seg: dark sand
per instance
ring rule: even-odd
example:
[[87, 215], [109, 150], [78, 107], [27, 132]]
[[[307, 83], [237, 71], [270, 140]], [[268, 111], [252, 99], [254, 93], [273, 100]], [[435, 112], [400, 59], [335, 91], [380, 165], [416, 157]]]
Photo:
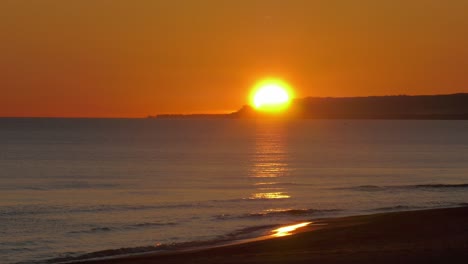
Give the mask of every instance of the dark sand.
[[85, 263], [110, 263], [114, 264], [145, 263], [239, 263], [377, 263], [468, 263], [468, 207], [391, 213], [320, 220], [314, 223], [327, 223], [327, 226], [309, 226], [307, 231], [290, 236], [216, 248], [162, 255], [149, 255], [97, 261], [89, 261]]

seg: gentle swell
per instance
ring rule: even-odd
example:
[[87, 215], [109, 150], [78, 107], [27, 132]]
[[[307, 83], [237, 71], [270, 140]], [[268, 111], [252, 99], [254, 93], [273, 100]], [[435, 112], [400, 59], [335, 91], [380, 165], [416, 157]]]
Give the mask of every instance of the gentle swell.
[[417, 206], [413, 206], [399, 205], [395, 205], [397, 206], [384, 207], [376, 208], [368, 210], [368, 211], [373, 212], [382, 212], [397, 211], [401, 211], [414, 210], [427, 208], [429, 207]]
[[126, 255], [144, 253], [154, 252], [158, 250], [158, 247], [152, 246], [142, 246], [144, 247], [125, 248], [113, 249], [94, 252], [76, 256], [76, 254], [70, 253], [69, 256], [57, 258], [50, 259], [45, 261], [35, 262], [36, 264], [43, 263], [65, 263], [77, 261], [81, 261], [101, 258], [121, 256], [122, 255]]
[[110, 189], [119, 187], [119, 185], [115, 184], [104, 183], [82, 182], [66, 182], [62, 183], [58, 183], [46, 185], [19, 186], [0, 186], [0, 190], [24, 190], [39, 191], [62, 190], [85, 189]]
[[288, 186], [295, 186], [297, 185], [306, 186], [310, 184], [301, 184], [289, 182], [259, 182], [254, 184], [255, 187], [259, 187], [266, 186], [264, 187], [281, 186], [279, 187]]
[[123, 231], [140, 229], [149, 228], [153, 228], [167, 226], [173, 226], [178, 224], [176, 223], [170, 222], [166, 223], [154, 222], [148, 222], [144, 223], [140, 223], [131, 225], [118, 226], [112, 227], [94, 227], [87, 230], [73, 231], [67, 232], [70, 234], [89, 234], [106, 232], [117, 231]]
[[204, 207], [209, 205], [195, 204], [181, 204], [159, 205], [107, 205], [85, 206], [77, 206], [59, 205], [55, 206], [35, 205], [13, 206], [8, 206], [0, 207], [0, 216], [4, 215], [7, 216], [30, 215], [48, 214], [81, 213], [101, 213], [120, 211], [134, 211], [147, 210], [162, 209]]
[[367, 191], [374, 191], [397, 190], [405, 190], [409, 189], [416, 190], [432, 190], [455, 189], [459, 189], [468, 188], [468, 182], [463, 184], [430, 184], [408, 185], [394, 185], [387, 186], [365, 185], [357, 186], [338, 188], [333, 188], [336, 190], [346, 190]]
[[247, 217], [258, 217], [279, 216], [304, 216], [320, 214], [341, 211], [340, 209], [289, 209], [291, 210], [277, 211], [270, 211], [259, 213], [254, 213], [246, 215], [244, 216]]
[[94, 252], [81, 255], [77, 255], [74, 253], [70, 253], [69, 256], [51, 259], [37, 263], [65, 263], [69, 262], [111, 257], [124, 256], [134, 254], [140, 254], [153, 252], [154, 253], [160, 253], [164, 252], [195, 248], [208, 247], [238, 240], [257, 236], [260, 233], [265, 232], [278, 225], [264, 225], [262, 226], [257, 226], [241, 229], [234, 232], [223, 235], [211, 240], [195, 241], [167, 244], [161, 244], [154, 246], [149, 246], [126, 248], [113, 249]]
[[414, 185], [414, 187], [419, 188], [468, 188], [468, 183], [464, 183], [466, 184], [428, 184], [418, 185]]
[[254, 218], [277, 217], [300, 216], [314, 216], [323, 214], [339, 212], [344, 210], [338, 209], [287, 209], [289, 210], [269, 211], [262, 212], [256, 213], [252, 213], [241, 215], [235, 215], [225, 214], [214, 216], [218, 220], [241, 219], [249, 218], [253, 219]]

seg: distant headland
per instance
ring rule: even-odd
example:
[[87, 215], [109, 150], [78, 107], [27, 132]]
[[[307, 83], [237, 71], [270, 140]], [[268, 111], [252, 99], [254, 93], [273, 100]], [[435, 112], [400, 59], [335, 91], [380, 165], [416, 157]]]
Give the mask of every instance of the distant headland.
[[288, 110], [283, 113], [270, 114], [258, 111], [247, 105], [235, 112], [224, 114], [191, 114], [187, 115], [177, 114], [168, 114], [153, 116], [148, 116], [148, 118], [168, 119], [228, 119], [261, 118], [269, 117], [280, 118], [323, 119], [402, 119], [415, 120], [419, 119], [426, 120], [468, 120], [468, 93], [458, 93], [460, 94], [436, 95], [424, 95], [410, 96], [406, 95], [388, 96], [350, 97], [307, 97], [294, 100]]

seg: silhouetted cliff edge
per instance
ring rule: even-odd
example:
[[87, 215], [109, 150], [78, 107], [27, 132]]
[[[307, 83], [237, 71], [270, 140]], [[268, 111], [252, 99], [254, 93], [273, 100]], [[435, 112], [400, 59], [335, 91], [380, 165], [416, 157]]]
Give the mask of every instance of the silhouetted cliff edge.
[[280, 115], [267, 114], [256, 111], [249, 106], [245, 106], [233, 113], [217, 115], [158, 115], [157, 118], [256, 118], [271, 117], [294, 118], [325, 119], [427, 119], [450, 120], [468, 120], [468, 94], [464, 93], [447, 95], [395, 96], [348, 97], [344, 98], [335, 98], [329, 97], [325, 98], [315, 97], [310, 97], [294, 100], [287, 112]]

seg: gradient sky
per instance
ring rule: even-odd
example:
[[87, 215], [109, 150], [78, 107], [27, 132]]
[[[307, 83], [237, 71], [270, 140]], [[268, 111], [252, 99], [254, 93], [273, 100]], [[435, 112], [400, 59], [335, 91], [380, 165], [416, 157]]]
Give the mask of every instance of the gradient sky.
[[93, 0], [0, 0], [0, 116], [135, 117], [143, 117], [149, 114], [206, 112], [211, 113], [236, 110], [246, 103], [249, 91], [256, 81], [265, 77], [281, 77], [295, 87], [297, 96], [354, 96], [408, 94], [430, 94], [468, 92], [468, 0], [341, 0]]

